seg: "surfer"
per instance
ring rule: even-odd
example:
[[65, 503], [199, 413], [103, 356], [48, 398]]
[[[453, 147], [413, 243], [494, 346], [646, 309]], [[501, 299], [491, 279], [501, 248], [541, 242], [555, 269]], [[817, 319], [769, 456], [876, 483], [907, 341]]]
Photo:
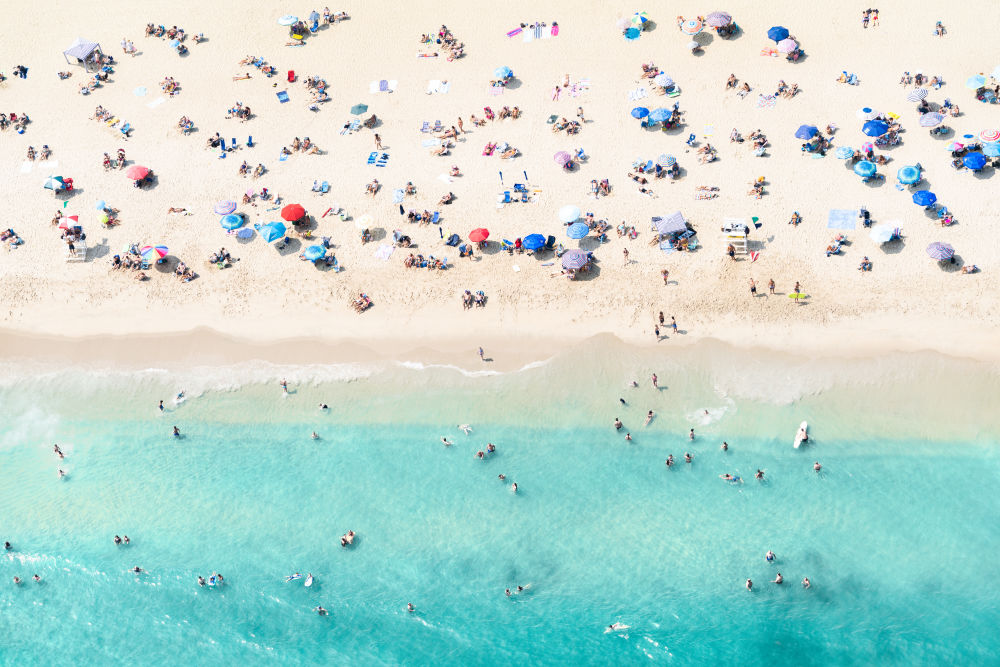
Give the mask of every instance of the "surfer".
[[652, 420], [654, 417], [654, 412], [651, 410], [649, 410], [646, 417], [644, 424], [644, 426], [648, 425]]
[[159, 402], [158, 408], [161, 413], [165, 410], [162, 399]]
[[468, 424], [460, 424], [462, 425], [458, 425], [458, 428], [462, 430], [466, 435], [470, 434], [472, 430], [471, 426]]
[[173, 436], [176, 437], [180, 437], [180, 432], [179, 428], [175, 425], [174, 427], [173, 425]]
[[453, 443], [449, 441], [446, 437], [441, 437], [441, 442], [446, 446], [451, 446]]
[[748, 591], [752, 591], [753, 585], [753, 584], [752, 580], [748, 578], [745, 585]]
[[629, 432], [627, 432], [625, 438], [626, 441], [631, 441], [632, 439], [632, 438]]
[[321, 606], [317, 606], [317, 607], [313, 609], [316, 611], [318, 615], [323, 616], [324, 616], [328, 614], [327, 610]]
[[776, 575], [776, 578], [771, 582], [777, 584], [782, 584], [783, 582], [783, 577], [779, 571]]
[[407, 611], [411, 613], [415, 612], [415, 608], [413, 604], [408, 602], [407, 605]]
[[758, 469], [755, 474], [755, 479], [759, 480], [763, 480], [764, 478], [764, 471], [760, 469]]
[[619, 418], [617, 416], [614, 421], [614, 426], [616, 430], [620, 430], [623, 426], [623, 425]]
[[775, 555], [773, 551], [769, 550], [768, 550], [765, 556], [765, 560], [770, 563], [770, 562], [774, 562], [775, 558]]
[[802, 585], [804, 589], [808, 589], [811, 585], [810, 581], [807, 577], [802, 580]]
[[199, 575], [197, 579], [199, 586], [204, 587], [206, 584], [205, 578]]
[[820, 472], [822, 467], [820, 463], [818, 462], [814, 462], [814, 466], [813, 467], [814, 471], [819, 472]]
[[692, 455], [691, 454], [686, 452], [684, 455], [685, 461], [687, 463], [692, 463], [693, 459]]

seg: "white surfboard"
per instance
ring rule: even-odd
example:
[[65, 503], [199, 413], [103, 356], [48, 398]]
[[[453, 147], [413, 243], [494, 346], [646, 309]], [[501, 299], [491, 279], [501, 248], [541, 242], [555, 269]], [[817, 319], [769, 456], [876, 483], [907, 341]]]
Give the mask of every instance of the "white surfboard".
[[304, 587], [308, 587], [312, 586], [313, 582], [313, 576], [310, 574], [306, 579], [304, 583]]
[[803, 421], [800, 425], [799, 429], [793, 443], [794, 448], [799, 448], [803, 441], [806, 441], [808, 426], [807, 422]]

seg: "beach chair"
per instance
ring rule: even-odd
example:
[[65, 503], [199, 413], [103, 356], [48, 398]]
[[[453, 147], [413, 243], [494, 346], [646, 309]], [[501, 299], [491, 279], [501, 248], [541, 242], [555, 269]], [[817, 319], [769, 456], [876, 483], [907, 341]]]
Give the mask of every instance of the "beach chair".
[[561, 257], [565, 252], [566, 251], [562, 244], [561, 243], [557, 245], [555, 249], [555, 253], [556, 257]]
[[330, 185], [327, 181], [323, 181], [321, 185], [320, 184], [319, 192], [321, 195], [326, 194], [328, 193], [330, 189]]
[[423, 121], [422, 125], [419, 132], [426, 133], [430, 132], [430, 125], [429, 121]]
[[339, 262], [335, 256], [332, 257], [332, 262], [330, 262], [328, 257], [328, 265], [333, 272], [338, 273], [341, 271], [341, 266], [340, 268]]
[[296, 79], [295, 71], [293, 70], [288, 70], [287, 73], [287, 81], [290, 83], [294, 83]]
[[499, 196], [498, 201], [499, 203], [504, 204], [511, 203], [510, 191], [505, 191]]
[[556, 237], [550, 234], [547, 239], [546, 243], [544, 247], [545, 250], [553, 250], [556, 242]]
[[130, 123], [126, 122], [120, 129], [120, 131], [125, 138], [128, 138], [129, 133], [132, 129]]
[[530, 199], [528, 193], [525, 191], [521, 193], [520, 203], [529, 203]]
[[433, 224], [437, 224], [439, 222], [440, 218], [440, 213], [439, 211], [435, 211], [432, 216], [429, 222]]
[[443, 126], [440, 120], [436, 120], [434, 126], [431, 130], [431, 132], [435, 132], [434, 133], [443, 131]]
[[503, 239], [501, 245], [501, 249], [506, 251], [512, 254], [514, 250], [514, 244], [510, 241], [506, 239]]

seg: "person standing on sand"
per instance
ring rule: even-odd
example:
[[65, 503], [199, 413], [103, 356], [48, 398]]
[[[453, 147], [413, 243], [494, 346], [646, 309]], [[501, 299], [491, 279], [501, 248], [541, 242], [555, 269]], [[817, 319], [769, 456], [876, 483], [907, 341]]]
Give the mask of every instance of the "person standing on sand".
[[660, 330], [658, 325], [654, 325], [654, 331], [657, 342], [658, 341], [660, 340]]
[[676, 321], [674, 317], [675, 316], [671, 316], [671, 326], [674, 334], [677, 334], [678, 329]]
[[669, 272], [666, 268], [661, 271], [661, 273], [665, 287], [666, 286], [668, 285]]
[[478, 349], [478, 354], [481, 360], [481, 361], [485, 361], [484, 358], [484, 351], [481, 345]]
[[770, 279], [768, 285], [769, 289], [769, 293], [773, 295], [775, 292], [775, 283], [773, 279]]
[[874, 29], [874, 27], [878, 27], [879, 21], [879, 11], [877, 8], [873, 10], [871, 17], [871, 25]]
[[374, 133], [374, 139], [377, 150], [382, 150], [381, 138], [380, 137], [378, 133]]
[[623, 265], [627, 266], [629, 262], [629, 252], [627, 248], [623, 248]]
[[121, 46], [123, 50], [123, 55], [127, 54], [128, 52], [128, 40], [124, 37], [123, 37], [121, 42]]
[[579, 106], [577, 112], [577, 118], [578, 116], [580, 122], [582, 123], [586, 123], [586, 121], [584, 117], [584, 112], [582, 106]]
[[752, 297], [756, 297], [756, 282], [751, 277], [750, 282], [750, 292]]
[[461, 133], [464, 134], [464, 130], [463, 121], [461, 117], [459, 117], [457, 121], [458, 128]]
[[660, 311], [659, 314], [659, 324], [662, 325], [665, 323], [664, 316], [662, 311]]
[[655, 388], [658, 388], [658, 380], [657, 376], [654, 372], [651, 377], [652, 386]]

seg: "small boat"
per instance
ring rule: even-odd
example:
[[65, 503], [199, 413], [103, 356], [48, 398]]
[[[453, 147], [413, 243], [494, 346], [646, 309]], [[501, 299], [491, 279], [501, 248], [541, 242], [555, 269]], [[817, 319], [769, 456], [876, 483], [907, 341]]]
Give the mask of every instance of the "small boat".
[[800, 425], [799, 429], [793, 443], [794, 448], [798, 449], [803, 442], [808, 442], [808, 425], [806, 421], [803, 421]]

